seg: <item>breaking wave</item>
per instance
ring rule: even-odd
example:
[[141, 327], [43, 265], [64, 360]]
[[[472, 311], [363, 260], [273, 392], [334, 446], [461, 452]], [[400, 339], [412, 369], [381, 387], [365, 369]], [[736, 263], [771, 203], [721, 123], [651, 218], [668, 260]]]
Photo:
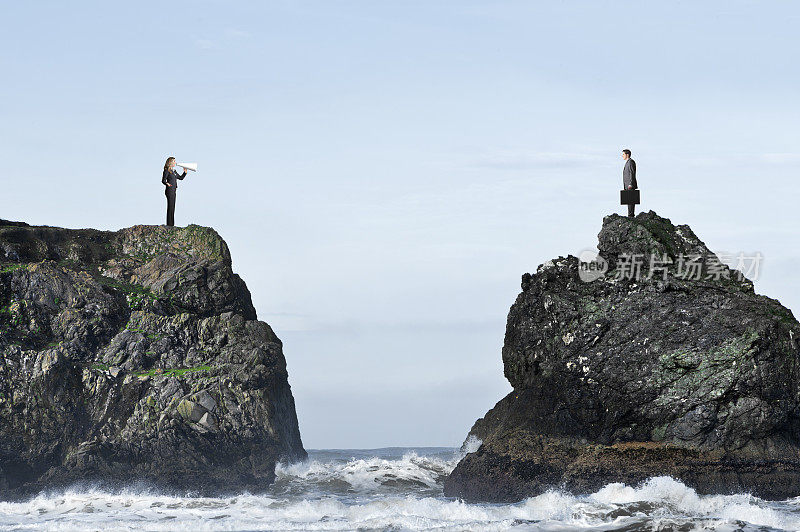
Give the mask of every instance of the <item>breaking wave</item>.
[[308, 490], [311, 485], [336, 491], [364, 493], [374, 493], [392, 491], [404, 492], [410, 489], [440, 491], [442, 482], [457, 462], [448, 461], [438, 457], [421, 456], [414, 452], [410, 452], [395, 460], [375, 457], [353, 459], [343, 463], [332, 463], [313, 460], [287, 465], [277, 465], [275, 489], [298, 490]]
[[277, 467], [277, 482], [263, 494], [244, 493], [236, 497], [208, 498], [166, 495], [152, 490], [131, 488], [114, 492], [95, 489], [75, 489], [54, 493], [43, 493], [24, 502], [0, 502], [0, 529], [7, 530], [187, 530], [510, 530], [720, 530], [800, 530], [800, 498], [778, 502], [766, 501], [747, 494], [703, 496], [671, 477], [655, 477], [637, 487], [611, 483], [593, 494], [578, 496], [554, 490], [515, 504], [470, 504], [442, 497], [442, 481], [467, 449], [460, 452], [453, 449], [387, 449], [367, 451], [311, 451], [309, 461]]

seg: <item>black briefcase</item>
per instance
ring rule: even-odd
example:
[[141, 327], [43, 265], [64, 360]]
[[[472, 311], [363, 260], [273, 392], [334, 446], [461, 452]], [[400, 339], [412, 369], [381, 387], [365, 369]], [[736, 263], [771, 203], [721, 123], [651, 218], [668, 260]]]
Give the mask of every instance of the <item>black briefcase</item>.
[[640, 191], [637, 189], [632, 189], [628, 190], [620, 190], [620, 205], [640, 204]]

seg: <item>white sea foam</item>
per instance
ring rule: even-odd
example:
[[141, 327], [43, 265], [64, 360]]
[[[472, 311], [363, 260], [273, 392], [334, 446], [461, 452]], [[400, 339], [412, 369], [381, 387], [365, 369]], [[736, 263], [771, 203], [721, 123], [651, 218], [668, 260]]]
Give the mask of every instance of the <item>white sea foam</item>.
[[616, 506], [634, 503], [649, 503], [664, 513], [697, 517], [710, 517], [733, 521], [740, 521], [756, 525], [792, 530], [800, 530], [800, 514], [793, 512], [787, 512], [785, 507], [789, 504], [794, 504], [799, 510], [798, 499], [793, 499], [783, 504], [771, 503], [748, 494], [699, 496], [695, 490], [668, 476], [652, 478], [636, 488], [619, 483], [609, 484], [589, 497], [591, 501], [608, 505]]
[[276, 488], [267, 494], [217, 498], [179, 497], [144, 489], [131, 489], [114, 492], [88, 488], [41, 494], [23, 502], [0, 502], [0, 530], [197, 530], [386, 530], [578, 530], [800, 530], [800, 498], [772, 503], [747, 494], [702, 496], [672, 477], [656, 477], [637, 487], [611, 483], [588, 497], [551, 491], [515, 504], [469, 504], [441, 496], [441, 481], [461, 455], [434, 453], [429, 456], [415, 452], [348, 459], [345, 453], [332, 460], [327, 452], [328, 461], [318, 456], [300, 464], [278, 466]]
[[448, 475], [457, 462], [457, 458], [446, 460], [436, 457], [419, 456], [416, 452], [407, 452], [399, 459], [394, 460], [375, 457], [364, 459], [353, 459], [344, 463], [334, 463], [309, 460], [292, 464], [280, 464], [275, 468], [278, 480], [286, 479], [306, 482], [323, 483], [333, 481], [343, 481], [358, 490], [371, 491], [380, 490], [390, 483], [417, 484], [436, 489], [440, 484], [442, 477]]
[[24, 503], [0, 503], [0, 527], [15, 529], [73, 530], [77, 528], [172, 530], [272, 530], [333, 530], [397, 528], [407, 530], [455, 529], [462, 530], [502, 530], [545, 519], [569, 522], [569, 507], [573, 498], [552, 492], [516, 505], [478, 505], [431, 497], [383, 497], [359, 504], [348, 504], [330, 497], [286, 503], [270, 497], [247, 495], [231, 498], [178, 498], [151, 494], [126, 492], [116, 493], [67, 491], [57, 496], [41, 496]]
[[463, 458], [468, 454], [473, 453], [479, 449], [483, 442], [473, 434], [470, 434], [461, 447], [459, 455], [459, 460]]

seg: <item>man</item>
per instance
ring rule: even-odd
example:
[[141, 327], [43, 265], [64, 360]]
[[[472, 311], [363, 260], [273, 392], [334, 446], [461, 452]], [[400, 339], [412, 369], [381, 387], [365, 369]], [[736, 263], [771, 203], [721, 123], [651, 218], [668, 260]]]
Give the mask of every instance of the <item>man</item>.
[[[626, 190], [638, 189], [636, 177], [636, 166], [635, 162], [631, 157], [631, 151], [628, 149], [624, 149], [622, 153], [622, 157], [625, 161], [625, 165], [623, 171], [623, 188]], [[628, 217], [634, 217], [635, 204], [631, 203], [628, 206]]]

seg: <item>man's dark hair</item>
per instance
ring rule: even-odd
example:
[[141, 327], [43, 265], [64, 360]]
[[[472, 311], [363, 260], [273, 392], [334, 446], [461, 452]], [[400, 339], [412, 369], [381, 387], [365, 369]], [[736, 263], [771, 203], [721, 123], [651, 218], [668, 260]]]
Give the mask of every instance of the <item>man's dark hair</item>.
[[630, 157], [631, 155], [631, 150], [627, 149], [623, 149], [622, 151]]

